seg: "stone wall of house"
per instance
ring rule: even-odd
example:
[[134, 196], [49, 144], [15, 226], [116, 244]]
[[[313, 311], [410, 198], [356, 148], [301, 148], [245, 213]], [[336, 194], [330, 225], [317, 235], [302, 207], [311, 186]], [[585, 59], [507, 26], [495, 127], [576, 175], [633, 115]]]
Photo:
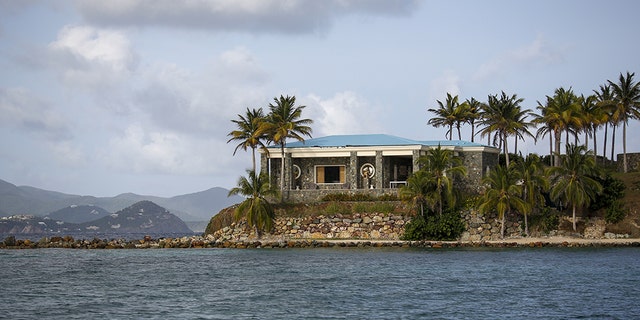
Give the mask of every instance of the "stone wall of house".
[[470, 193], [480, 193], [482, 187], [481, 182], [482, 178], [486, 175], [488, 169], [494, 168], [498, 163], [499, 156], [495, 153], [481, 152], [463, 152], [459, 154], [462, 157], [464, 166], [467, 168], [467, 175], [463, 180], [464, 185], [463, 190]]
[[[640, 169], [640, 153], [627, 153], [627, 165], [628, 171], [639, 171]], [[624, 167], [624, 154], [618, 154], [617, 157], [617, 165], [619, 173], [624, 171], [623, 165]]]

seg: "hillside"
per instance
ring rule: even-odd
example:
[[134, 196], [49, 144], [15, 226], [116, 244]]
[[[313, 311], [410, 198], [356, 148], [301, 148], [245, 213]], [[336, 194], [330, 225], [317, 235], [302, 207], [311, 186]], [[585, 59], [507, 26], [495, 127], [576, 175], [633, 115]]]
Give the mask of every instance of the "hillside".
[[106, 210], [100, 207], [91, 205], [72, 205], [51, 213], [45, 216], [53, 220], [61, 221], [69, 223], [82, 223], [91, 221], [96, 220], [109, 215], [111, 213]]
[[184, 222], [164, 208], [150, 201], [142, 201], [134, 204], [117, 212], [96, 220], [80, 224], [79, 226], [81, 230], [90, 230], [100, 232], [117, 232], [132, 233], [136, 232], [159, 233], [188, 233], [192, 232]]
[[[104, 236], [132, 233], [157, 234], [189, 234], [193, 232], [182, 220], [165, 209], [150, 201], [140, 201], [115, 213], [107, 215], [95, 220], [81, 223], [70, 223], [45, 217], [22, 215], [9, 218], [5, 217], [0, 219], [0, 234], [79, 234], [88, 235], [98, 233]], [[80, 208], [83, 210], [72, 210], [62, 209], [62, 214], [70, 212], [86, 212], [87, 208]], [[94, 208], [98, 215], [104, 212]]]
[[28, 186], [16, 186], [0, 179], [0, 212], [2, 216], [15, 215], [29, 215], [44, 216], [55, 211], [72, 206], [94, 206], [103, 208], [109, 212], [113, 212], [141, 201], [151, 201], [166, 208], [185, 221], [207, 221], [221, 209], [242, 201], [241, 197], [237, 196], [227, 197], [228, 190], [221, 188], [212, 188], [204, 191], [167, 198], [129, 193], [125, 193], [112, 197], [100, 197], [75, 195], [40, 189]]

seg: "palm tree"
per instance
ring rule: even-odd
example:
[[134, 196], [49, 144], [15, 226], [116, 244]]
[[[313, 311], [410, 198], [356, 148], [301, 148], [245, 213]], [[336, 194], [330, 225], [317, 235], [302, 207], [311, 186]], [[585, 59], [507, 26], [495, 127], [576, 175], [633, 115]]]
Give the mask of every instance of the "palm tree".
[[504, 238], [505, 220], [505, 216], [513, 210], [517, 210], [521, 212], [526, 212], [528, 206], [522, 198], [521, 186], [517, 185], [518, 179], [517, 173], [514, 168], [501, 165], [490, 171], [489, 175], [483, 178], [483, 182], [488, 186], [478, 210], [483, 213], [497, 212], [498, 217], [501, 221], [501, 237]]
[[597, 161], [597, 129], [608, 121], [606, 110], [597, 104], [597, 97], [594, 95], [587, 96], [581, 95], [580, 99], [581, 103], [581, 109], [583, 117], [583, 130], [585, 133], [585, 145], [588, 149], [588, 138], [590, 134], [593, 139], [593, 152], [594, 160]]
[[[603, 110], [603, 116], [602, 120], [605, 127], [604, 137], [603, 142], [603, 157], [605, 161], [607, 158], [606, 152], [607, 148], [607, 144], [608, 130], [609, 124], [613, 124], [612, 118], [612, 114], [615, 107], [614, 96], [611, 90], [611, 86], [607, 84], [599, 86], [599, 90], [593, 90], [596, 97], [596, 106]], [[613, 146], [612, 149], [613, 152]]]
[[626, 173], [628, 171], [626, 145], [626, 130], [629, 119], [640, 119], [640, 82], [635, 82], [633, 78], [635, 74], [627, 72], [626, 77], [620, 74], [618, 83], [614, 83], [608, 80], [609, 85], [611, 85], [614, 95], [617, 107], [615, 112], [619, 115], [619, 119], [623, 126], [623, 172]]
[[425, 206], [431, 202], [428, 198], [430, 194], [433, 194], [435, 187], [430, 175], [425, 170], [419, 170], [411, 175], [407, 180], [407, 183], [399, 189], [398, 195], [401, 200], [408, 203], [413, 207], [419, 210], [421, 216], [426, 219]]
[[249, 227], [254, 227], [258, 238], [261, 236], [262, 231], [267, 231], [271, 230], [275, 213], [273, 208], [267, 199], [270, 196], [275, 196], [277, 192], [269, 182], [269, 177], [265, 172], [257, 176], [255, 171], [247, 170], [248, 178], [243, 176], [239, 178], [237, 185], [229, 191], [229, 196], [234, 195], [241, 195], [247, 197], [244, 201], [238, 205], [234, 212], [236, 221], [240, 220], [243, 216], [246, 217], [247, 223]]
[[553, 200], [562, 200], [567, 204], [572, 206], [573, 218], [573, 230], [576, 231], [576, 208], [588, 205], [595, 196], [602, 191], [602, 187], [598, 181], [593, 178], [598, 175], [598, 167], [585, 146], [568, 144], [566, 148], [566, 155], [562, 158], [562, 162], [560, 166], [550, 168], [549, 173], [553, 180], [550, 195]]
[[244, 115], [238, 114], [238, 120], [230, 120], [237, 125], [237, 129], [232, 131], [227, 135], [231, 137], [227, 142], [228, 143], [232, 141], [239, 141], [239, 142], [234, 151], [233, 156], [240, 149], [247, 150], [247, 148], [252, 148], [252, 153], [253, 171], [256, 172], [256, 160], [255, 151], [257, 147], [261, 147], [263, 150], [267, 150], [264, 141], [267, 137], [260, 129], [261, 126], [265, 119], [262, 108], [249, 110], [248, 107]]
[[458, 96], [453, 96], [449, 93], [447, 93], [447, 97], [444, 104], [439, 100], [435, 100], [439, 106], [439, 109], [428, 109], [428, 111], [433, 113], [437, 116], [429, 119], [428, 124], [437, 128], [443, 126], [448, 127], [447, 135], [449, 140], [452, 140], [453, 126], [457, 124], [459, 138], [460, 140], [460, 123], [464, 121], [458, 100]]
[[466, 100], [465, 102], [468, 107], [466, 114], [466, 120], [471, 126], [471, 142], [474, 142], [475, 132], [475, 121], [480, 118], [480, 110], [482, 109], [483, 105], [481, 102], [472, 97], [472, 98]]
[[560, 164], [560, 154], [561, 138], [562, 132], [566, 132], [566, 138], [568, 141], [568, 134], [574, 131], [580, 124], [580, 107], [578, 99], [571, 89], [567, 90], [561, 87], [556, 89], [553, 97], [547, 96], [546, 106], [539, 103], [538, 108], [542, 113], [533, 121], [539, 124], [543, 124], [547, 128], [538, 130], [538, 135], [544, 132], [553, 132], [555, 143], [555, 155], [553, 165], [556, 166]]
[[481, 136], [489, 135], [494, 131], [499, 138], [502, 149], [505, 156], [507, 166], [509, 166], [509, 158], [507, 144], [507, 138], [511, 135], [515, 135], [517, 140], [519, 134], [522, 134], [522, 129], [532, 125], [523, 123], [523, 119], [530, 113], [529, 109], [523, 110], [519, 104], [523, 102], [523, 98], [517, 98], [516, 94], [509, 96], [503, 91], [500, 97], [496, 95], [489, 95], [487, 104], [482, 113], [482, 123], [486, 126], [480, 130]]
[[522, 198], [527, 205], [527, 210], [523, 211], [525, 227], [525, 234], [529, 237], [528, 222], [527, 215], [531, 213], [536, 208], [544, 204], [545, 200], [542, 192], [549, 188], [549, 182], [544, 173], [544, 167], [539, 156], [535, 154], [529, 154], [524, 160], [517, 163], [516, 169], [520, 178], [519, 183], [522, 189]]
[[281, 154], [280, 187], [281, 197], [283, 196], [285, 183], [285, 156], [284, 151], [287, 138], [293, 138], [299, 141], [304, 141], [303, 136], [311, 137], [312, 130], [309, 125], [314, 122], [310, 119], [301, 119], [302, 111], [307, 106], [295, 106], [295, 96], [289, 96], [283, 97], [282, 95], [278, 98], [274, 98], [275, 103], [269, 104], [270, 112], [262, 129], [267, 134], [269, 139], [280, 146]]
[[454, 206], [456, 201], [453, 188], [455, 178], [466, 174], [466, 167], [462, 165], [462, 161], [459, 157], [455, 157], [452, 150], [442, 149], [439, 144], [437, 148], [430, 149], [427, 155], [423, 156], [419, 159], [419, 163], [424, 166], [421, 170], [427, 171], [428, 175], [435, 185], [435, 189], [433, 195], [429, 198], [433, 199], [433, 208], [441, 217], [443, 210], [443, 203], [446, 201], [450, 206]]

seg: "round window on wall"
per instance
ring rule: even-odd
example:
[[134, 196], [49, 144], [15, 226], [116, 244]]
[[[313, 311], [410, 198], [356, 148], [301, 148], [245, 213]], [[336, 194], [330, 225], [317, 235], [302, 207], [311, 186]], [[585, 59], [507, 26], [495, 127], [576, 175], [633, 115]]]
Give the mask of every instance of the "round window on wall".
[[293, 167], [293, 175], [295, 179], [298, 179], [301, 175], [301, 170], [299, 166], [294, 164]]
[[365, 163], [365, 164], [361, 166], [360, 171], [361, 176], [364, 178], [373, 178], [375, 175], [375, 167], [371, 164], [369, 163]]

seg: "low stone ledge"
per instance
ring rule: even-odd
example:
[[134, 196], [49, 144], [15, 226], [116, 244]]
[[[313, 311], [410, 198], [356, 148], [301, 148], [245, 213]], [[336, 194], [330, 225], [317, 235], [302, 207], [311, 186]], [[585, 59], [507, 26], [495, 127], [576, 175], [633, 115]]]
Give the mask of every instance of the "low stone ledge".
[[584, 239], [580, 238], [572, 239], [507, 239], [499, 241], [415, 241], [360, 239], [291, 239], [221, 240], [210, 235], [204, 237], [198, 236], [175, 238], [165, 238], [155, 239], [147, 238], [139, 240], [105, 239], [77, 240], [70, 237], [65, 239], [51, 238], [44, 238], [39, 241], [23, 240], [17, 240], [12, 235], [0, 243], [0, 249], [30, 249], [53, 248], [80, 249], [147, 249], [192, 248], [196, 249], [209, 248], [230, 248], [234, 249], [285, 248], [379, 248], [383, 247], [406, 248], [427, 248], [438, 249], [461, 248], [478, 248], [482, 247], [495, 248], [533, 248], [556, 247], [640, 247], [640, 239]]

